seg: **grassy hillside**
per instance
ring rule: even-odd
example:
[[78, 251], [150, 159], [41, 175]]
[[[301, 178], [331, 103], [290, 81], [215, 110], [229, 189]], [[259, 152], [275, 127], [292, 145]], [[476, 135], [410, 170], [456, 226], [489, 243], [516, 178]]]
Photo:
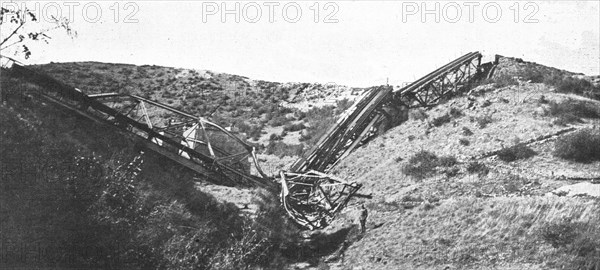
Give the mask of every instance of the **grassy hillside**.
[[[258, 206], [255, 220], [247, 217], [239, 209], [198, 190], [211, 190], [233, 198], [241, 193], [194, 185], [193, 177], [148, 152], [140, 155], [132, 146], [102, 129], [39, 103], [28, 101], [0, 107], [2, 178], [1, 210], [4, 241], [11, 243], [35, 243], [53, 250], [34, 262], [38, 265], [146, 268], [240, 269], [249, 266], [258, 268], [351, 269], [600, 269], [599, 199], [591, 196], [566, 196], [556, 188], [600, 177], [600, 88], [596, 79], [511, 58], [501, 58], [493, 77], [468, 93], [428, 110], [412, 109], [409, 120], [355, 151], [335, 168], [334, 175], [364, 184], [361, 193], [374, 195], [372, 199], [355, 198], [329, 229], [297, 239], [298, 232], [282, 215], [277, 199], [260, 191], [252, 191]], [[319, 138], [351, 101], [352, 89], [341, 91], [314, 84], [286, 84], [257, 81], [234, 75], [151, 66], [137, 66], [96, 63], [61, 63], [36, 67], [90, 93], [115, 91], [142, 95], [212, 119], [243, 133], [250, 142], [263, 145], [262, 167], [272, 173], [282, 168]], [[353, 225], [360, 203], [370, 210], [366, 233], [362, 236]], [[336, 106], [306, 106], [306, 102], [324, 103], [337, 97]], [[3, 90], [22, 82], [2, 79]], [[24, 263], [13, 260], [8, 264], [20, 266]], [[590, 189], [600, 189], [600, 185], [591, 183]]]
[[[35, 68], [79, 89], [86, 93], [104, 93], [111, 92], [135, 94], [158, 101], [199, 116], [204, 116], [225, 127], [231, 127], [252, 142], [263, 147], [266, 154], [289, 155], [294, 156], [311, 147], [321, 128], [318, 123], [322, 120], [328, 122], [343, 111], [364, 89], [343, 86], [302, 83], [283, 83], [249, 79], [241, 76], [208, 71], [154, 66], [140, 66], [91, 62], [55, 63], [37, 66]], [[319, 111], [321, 107], [329, 108], [326, 115]], [[161, 118], [160, 113], [150, 111], [153, 117]], [[269, 146], [271, 141], [284, 141]], [[283, 147], [284, 142], [291, 147]], [[334, 107], [343, 107], [337, 110]], [[293, 150], [283, 151], [288, 148]]]
[[[344, 257], [328, 265], [333, 269], [600, 269], [599, 199], [592, 197], [560, 197], [565, 194], [549, 195], [557, 188], [600, 176], [600, 101], [591, 99], [600, 89], [587, 81], [571, 78], [573, 74], [509, 58], [502, 58], [494, 77], [465, 95], [460, 96], [430, 110], [414, 110], [410, 112], [410, 120], [357, 150], [337, 167], [335, 173], [343, 178], [357, 181], [364, 185], [361, 192], [374, 195], [372, 200], [362, 199], [355, 204], [365, 203], [370, 212], [366, 236], [349, 247]], [[348, 215], [355, 211], [350, 206]], [[599, 190], [600, 184], [592, 185]]]

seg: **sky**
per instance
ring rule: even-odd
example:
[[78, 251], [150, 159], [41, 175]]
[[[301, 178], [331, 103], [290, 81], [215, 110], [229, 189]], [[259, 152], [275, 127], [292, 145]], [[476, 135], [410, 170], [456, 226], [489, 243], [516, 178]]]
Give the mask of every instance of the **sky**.
[[[49, 44], [38, 43], [29, 45], [33, 52], [30, 59], [21, 59], [26, 64], [57, 62], [91, 61], [169, 66], [181, 68], [205, 69], [272, 81], [288, 82], [332, 83], [351, 86], [364, 87], [388, 83], [396, 85], [415, 80], [442, 65], [468, 52], [479, 51], [485, 55], [484, 61], [492, 61], [495, 54], [516, 57], [550, 66], [591, 75], [600, 75], [600, 1], [552, 1], [331, 1], [262, 2], [238, 1], [144, 1], [50, 2], [27, 1], [26, 5], [34, 10], [41, 22], [30, 27], [46, 25], [53, 15], [67, 17], [78, 34], [76, 38], [71, 38], [59, 31], [52, 31]], [[23, 2], [2, 1], [2, 7], [19, 5]], [[2, 36], [6, 36], [8, 24], [3, 24]]]

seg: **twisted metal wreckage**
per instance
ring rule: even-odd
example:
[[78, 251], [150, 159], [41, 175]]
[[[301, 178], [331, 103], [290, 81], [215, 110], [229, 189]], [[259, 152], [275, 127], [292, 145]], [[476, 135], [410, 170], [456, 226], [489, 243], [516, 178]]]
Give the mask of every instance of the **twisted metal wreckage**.
[[[326, 227], [362, 186], [355, 182], [349, 182], [328, 174], [337, 164], [354, 150], [388, 129], [403, 123], [408, 108], [434, 106], [447, 97], [467, 90], [473, 82], [486, 76], [493, 64], [481, 65], [481, 53], [471, 52], [434, 71], [420, 79], [400, 89], [384, 86], [370, 88], [350, 107], [307, 154], [296, 161], [288, 171], [283, 171], [275, 176], [268, 176], [261, 170], [256, 154], [256, 149], [228, 130], [202, 117], [195, 116], [167, 105], [135, 95], [114, 93], [86, 94], [78, 89], [60, 82], [49, 76], [32, 70], [10, 60], [2, 71], [42, 86], [36, 96], [79, 115], [110, 126], [137, 144], [168, 158], [185, 167], [194, 171], [215, 184], [230, 186], [256, 186], [280, 193], [283, 206], [290, 217], [300, 225], [310, 230]], [[152, 116], [161, 114], [160, 119]]]

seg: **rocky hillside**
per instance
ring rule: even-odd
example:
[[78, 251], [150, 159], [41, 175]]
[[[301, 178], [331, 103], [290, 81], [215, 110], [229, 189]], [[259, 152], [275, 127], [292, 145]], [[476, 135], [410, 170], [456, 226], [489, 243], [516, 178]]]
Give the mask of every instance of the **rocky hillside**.
[[591, 83], [596, 77], [585, 77], [586, 82], [571, 77], [575, 74], [511, 58], [501, 58], [493, 77], [468, 93], [429, 110], [414, 110], [410, 112], [410, 120], [375, 139], [342, 161], [335, 171], [338, 176], [364, 184], [361, 192], [373, 195], [373, 199], [358, 199], [343, 215], [337, 226], [350, 226], [354, 221], [358, 205], [365, 204], [370, 212], [366, 234], [355, 239], [344, 252], [332, 255], [325, 263], [332, 269], [600, 269], [600, 231], [597, 226], [600, 221], [600, 182], [600, 101], [588, 98], [600, 94], [600, 88]]

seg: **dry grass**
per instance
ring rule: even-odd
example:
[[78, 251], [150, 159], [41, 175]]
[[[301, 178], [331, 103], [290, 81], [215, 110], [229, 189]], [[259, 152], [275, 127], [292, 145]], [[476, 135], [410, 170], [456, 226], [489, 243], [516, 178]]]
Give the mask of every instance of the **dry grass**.
[[[351, 258], [346, 265], [362, 265], [367, 268], [400, 269], [408, 264], [412, 266], [437, 266], [449, 264], [459, 268], [490, 267], [506, 263], [524, 263], [543, 264], [551, 268], [565, 266], [568, 270], [580, 257], [564, 250], [555, 248], [540, 236], [540, 232], [548, 225], [565, 219], [569, 219], [580, 224], [588, 224], [585, 230], [597, 231], [596, 225], [600, 220], [597, 210], [599, 205], [597, 201], [590, 200], [584, 201], [575, 198], [543, 197], [530, 198], [519, 197], [517, 198], [496, 198], [487, 200], [470, 198], [450, 199], [430, 210], [423, 208], [395, 213], [382, 213], [377, 216], [378, 220], [373, 222], [387, 222], [384, 227], [368, 235], [364, 242], [352, 248], [348, 257]], [[351, 256], [360, 252], [366, 253], [359, 256]]]

